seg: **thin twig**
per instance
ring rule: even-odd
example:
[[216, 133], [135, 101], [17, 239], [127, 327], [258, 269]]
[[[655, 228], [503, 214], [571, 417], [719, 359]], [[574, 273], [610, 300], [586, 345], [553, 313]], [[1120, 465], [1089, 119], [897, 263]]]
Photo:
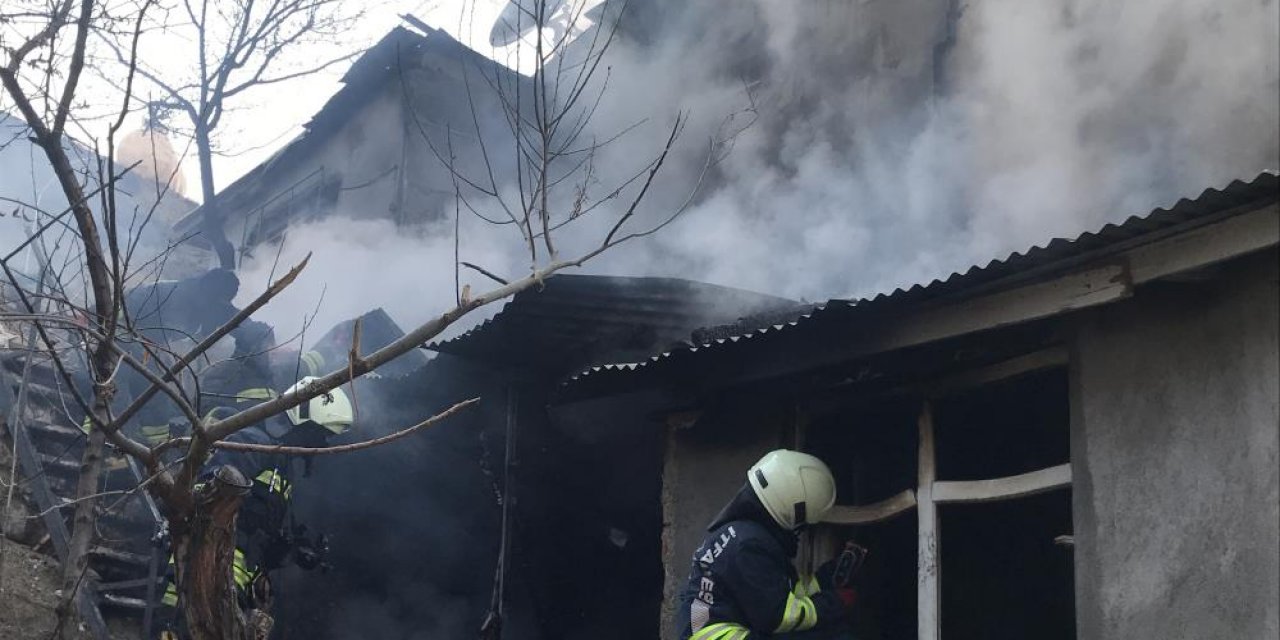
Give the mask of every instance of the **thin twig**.
[[360, 359], [360, 349], [362, 322], [363, 317], [357, 317], [353, 324], [353, 332], [351, 346], [349, 352], [348, 364], [350, 377], [348, 383], [353, 411], [353, 417], [359, 415], [354, 372], [355, 365]]
[[458, 263], [462, 266], [476, 271], [502, 285], [508, 285], [509, 281], [500, 277], [493, 273], [479, 266], [469, 262], [461, 261]]
[[[480, 402], [480, 398], [476, 397], [455, 404], [443, 411], [413, 426], [388, 435], [360, 442], [326, 447], [303, 447], [283, 445], [267, 445], [221, 440], [211, 443], [213, 448], [231, 451], [305, 456], [314, 455], [327, 455], [362, 450], [395, 441], [427, 428], [434, 426], [458, 412]], [[191, 438], [181, 438], [170, 441], [175, 446], [184, 446]]]

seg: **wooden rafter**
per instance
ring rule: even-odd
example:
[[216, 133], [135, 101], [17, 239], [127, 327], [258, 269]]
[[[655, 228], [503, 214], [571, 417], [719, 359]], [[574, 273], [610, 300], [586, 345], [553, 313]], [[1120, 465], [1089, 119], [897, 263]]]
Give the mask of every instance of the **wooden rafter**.
[[917, 503], [915, 491], [908, 489], [884, 500], [867, 505], [853, 506], [835, 506], [823, 519], [824, 524], [843, 525], [864, 525], [879, 522], [890, 519], [915, 507]]
[[1069, 356], [1065, 347], [1052, 347], [1012, 358], [983, 367], [962, 372], [923, 385], [923, 395], [935, 398], [1000, 381], [1041, 370], [1067, 365]]
[[971, 481], [943, 481], [934, 483], [933, 496], [935, 504], [966, 503], [978, 503], [1021, 498], [1059, 489], [1070, 488], [1072, 481], [1072, 472], [1070, 463], [1059, 465], [1022, 474], [994, 479]]

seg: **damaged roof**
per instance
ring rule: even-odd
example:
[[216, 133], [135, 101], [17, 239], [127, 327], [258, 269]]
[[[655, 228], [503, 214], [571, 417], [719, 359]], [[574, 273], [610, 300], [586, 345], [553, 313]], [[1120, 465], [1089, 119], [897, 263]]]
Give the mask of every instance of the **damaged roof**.
[[743, 290], [675, 278], [629, 277], [559, 274], [546, 279], [544, 286], [517, 293], [495, 316], [456, 338], [427, 345], [430, 350], [481, 361], [529, 367], [566, 373], [593, 364], [642, 357], [689, 340], [691, 332], [700, 327], [731, 322], [780, 309], [796, 309], [797, 302]]
[[634, 384], [638, 375], [655, 376], [659, 370], [696, 361], [707, 360], [772, 343], [778, 336], [858, 321], [932, 303], [978, 294], [991, 289], [1014, 286], [1112, 254], [1209, 224], [1280, 199], [1280, 180], [1275, 172], [1263, 172], [1249, 181], [1235, 180], [1222, 189], [1209, 188], [1193, 199], [1181, 199], [1171, 208], [1159, 208], [1143, 216], [1132, 216], [1119, 224], [1111, 224], [1071, 239], [1056, 238], [1045, 244], [958, 272], [946, 278], [858, 300], [834, 299], [801, 310], [790, 318], [761, 327], [727, 325], [693, 332], [710, 338], [636, 361], [597, 365], [578, 373], [561, 385], [565, 396], [584, 397], [614, 393], [625, 385]]

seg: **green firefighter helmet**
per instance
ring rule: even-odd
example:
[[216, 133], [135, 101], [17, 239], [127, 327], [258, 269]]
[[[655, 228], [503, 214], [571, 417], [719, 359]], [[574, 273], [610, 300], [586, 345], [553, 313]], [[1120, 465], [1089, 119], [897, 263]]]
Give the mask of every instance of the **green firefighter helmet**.
[[791, 450], [779, 449], [767, 454], [748, 470], [748, 480], [755, 494], [775, 521], [785, 529], [792, 530], [820, 522], [836, 501], [836, 489], [834, 479], [827, 465], [815, 456]]
[[[339, 388], [335, 388], [295, 407], [286, 412], [292, 424], [296, 426], [309, 421], [317, 424], [335, 434], [341, 434], [349, 429], [353, 421], [353, 410], [352, 405], [346, 394]], [[299, 391], [318, 378], [311, 376], [307, 376], [291, 387], [286, 393]]]

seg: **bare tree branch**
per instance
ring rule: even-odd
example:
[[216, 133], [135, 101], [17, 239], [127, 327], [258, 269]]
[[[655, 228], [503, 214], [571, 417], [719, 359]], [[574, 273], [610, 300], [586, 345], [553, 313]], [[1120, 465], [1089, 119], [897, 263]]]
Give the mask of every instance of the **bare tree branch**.
[[[457, 413], [480, 402], [481, 398], [477, 397], [456, 403], [445, 410], [410, 427], [392, 433], [388, 435], [359, 442], [325, 447], [304, 447], [281, 445], [265, 445], [224, 440], [213, 442], [212, 448], [232, 451], [303, 456], [328, 455], [351, 452], [370, 448], [393, 442], [436, 425]], [[180, 447], [190, 444], [190, 438], [180, 438], [170, 441], [173, 446]]]
[[[181, 371], [193, 363], [202, 354], [259, 310], [293, 283], [309, 262], [312, 254], [308, 253], [304, 259], [280, 279], [273, 283], [261, 294], [229, 320], [212, 332], [171, 366], [167, 368], [162, 378], [166, 382], [172, 381]], [[154, 384], [141, 394], [123, 411], [116, 418], [115, 425], [122, 425], [134, 416], [160, 389]]]
[[71, 102], [75, 95], [81, 73], [84, 67], [85, 52], [94, 6], [93, 0], [82, 0], [80, 14], [77, 20], [77, 25], [74, 49], [68, 72], [68, 77], [64, 84], [62, 97], [59, 101], [52, 128], [52, 132], [55, 137], [61, 136], [67, 118], [70, 113]]

